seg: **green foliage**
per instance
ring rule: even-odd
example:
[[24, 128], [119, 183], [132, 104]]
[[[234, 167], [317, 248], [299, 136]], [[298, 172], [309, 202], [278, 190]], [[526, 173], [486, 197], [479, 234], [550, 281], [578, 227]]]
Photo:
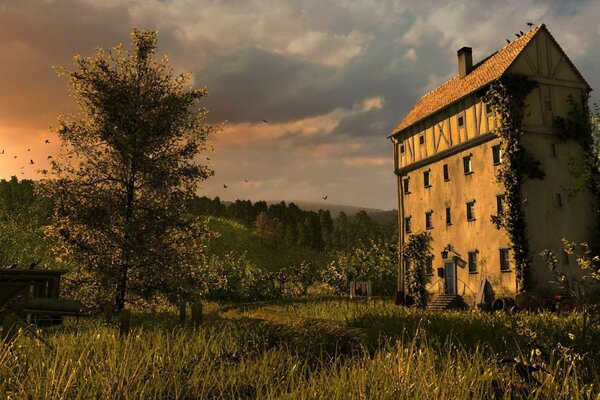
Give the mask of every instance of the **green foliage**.
[[285, 232], [283, 224], [276, 218], [270, 218], [266, 212], [261, 212], [257, 217], [254, 223], [254, 233], [260, 237], [269, 248], [274, 249], [280, 244], [282, 243], [285, 237]]
[[406, 290], [407, 294], [411, 297], [416, 307], [423, 307], [426, 305], [427, 297], [425, 272], [426, 264], [431, 255], [432, 250], [431, 246], [432, 236], [427, 232], [419, 232], [409, 235], [407, 242], [402, 250], [403, 254], [408, 266], [405, 270]]
[[337, 253], [333, 262], [331, 262], [323, 272], [322, 281], [332, 287], [337, 294], [349, 293], [349, 281], [353, 280], [362, 281], [372, 281], [374, 288], [374, 294], [383, 295], [391, 295], [395, 292], [397, 268], [397, 249], [396, 242], [376, 241], [373, 240], [368, 243], [359, 246], [350, 251], [341, 251]]
[[492, 222], [499, 228], [504, 229], [511, 243], [517, 281], [519, 291], [528, 288], [528, 271], [531, 261], [526, 229], [525, 217], [521, 195], [521, 186], [525, 176], [534, 179], [543, 179], [544, 173], [541, 169], [538, 161], [520, 145], [521, 128], [526, 109], [525, 99], [528, 93], [536, 87], [536, 83], [523, 76], [510, 75], [501, 78], [490, 85], [484, 99], [495, 110], [499, 123], [495, 133], [500, 139], [503, 156], [503, 162], [498, 172], [497, 179], [504, 188], [506, 211], [500, 215], [491, 216]]
[[58, 131], [64, 150], [61, 158], [52, 162], [52, 176], [42, 181], [41, 192], [55, 202], [49, 235], [57, 241], [56, 254], [69, 259], [115, 295], [115, 308], [122, 309], [127, 301], [138, 299], [150, 299], [160, 294], [175, 302], [195, 296], [200, 277], [197, 270], [204, 250], [203, 238], [208, 234], [203, 222], [185, 215], [200, 181], [212, 175], [210, 168], [193, 161], [199, 153], [210, 148], [205, 140], [215, 128], [205, 123], [206, 110], [199, 107], [198, 101], [207, 94], [206, 89], [188, 89], [189, 75], [174, 76], [166, 58], [156, 61], [157, 32], [132, 29], [132, 51], [119, 45], [110, 51], [98, 49], [92, 57], [75, 56], [75, 71], [59, 70], [60, 74], [68, 78], [71, 91], [79, 106], [78, 114], [60, 117]]

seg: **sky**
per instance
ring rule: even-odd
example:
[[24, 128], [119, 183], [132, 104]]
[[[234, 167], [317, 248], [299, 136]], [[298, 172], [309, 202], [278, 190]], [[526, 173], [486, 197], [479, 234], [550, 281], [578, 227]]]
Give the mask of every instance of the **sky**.
[[[95, 47], [110, 48], [121, 42], [129, 48], [131, 27], [159, 30], [159, 55], [167, 54], [176, 72], [191, 72], [194, 86], [208, 88], [209, 96], [201, 102], [209, 111], [209, 123], [227, 122], [220, 133], [210, 138], [215, 150], [199, 159], [209, 158], [216, 175], [202, 183], [199, 194], [224, 199], [325, 201], [333, 203], [385, 209], [398, 208], [391, 144], [386, 137], [421, 96], [457, 74], [456, 50], [464, 46], [472, 47], [475, 63], [502, 47], [519, 30], [527, 31], [526, 22], [544, 23], [591, 86], [600, 89], [600, 1], [522, 0], [489, 1], [301, 0], [159, 0], [137, 1], [111, 0], [0, 0], [0, 177], [39, 178], [38, 169], [49, 167], [49, 156], [59, 153], [59, 140], [52, 130], [59, 114], [75, 112], [75, 101], [68, 95], [66, 79], [57, 76], [53, 65], [73, 69], [73, 55], [93, 55]], [[592, 102], [599, 94], [592, 92]]]

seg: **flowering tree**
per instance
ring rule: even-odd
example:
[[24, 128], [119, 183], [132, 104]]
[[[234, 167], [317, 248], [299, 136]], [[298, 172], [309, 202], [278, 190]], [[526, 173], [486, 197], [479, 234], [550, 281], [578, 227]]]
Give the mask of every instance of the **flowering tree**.
[[203, 238], [209, 233], [203, 223], [186, 215], [186, 208], [200, 183], [214, 173], [209, 168], [194, 161], [198, 154], [210, 148], [206, 138], [215, 128], [205, 123], [206, 110], [199, 107], [198, 102], [208, 91], [186, 87], [189, 75], [174, 76], [166, 57], [156, 61], [157, 31], [132, 29], [132, 50], [119, 45], [110, 50], [98, 49], [92, 57], [75, 56], [75, 71], [59, 70], [59, 74], [68, 78], [70, 90], [79, 107], [78, 114], [59, 117], [58, 133], [63, 145], [63, 156], [52, 163], [51, 173], [42, 181], [41, 192], [54, 199], [53, 219], [47, 234], [58, 239], [57, 252], [60, 257], [67, 257], [80, 267], [80, 272], [114, 296], [116, 310], [122, 310], [126, 302], [135, 298], [147, 300], [160, 293], [175, 302], [191, 296], [201, 277], [198, 269], [203, 248]]

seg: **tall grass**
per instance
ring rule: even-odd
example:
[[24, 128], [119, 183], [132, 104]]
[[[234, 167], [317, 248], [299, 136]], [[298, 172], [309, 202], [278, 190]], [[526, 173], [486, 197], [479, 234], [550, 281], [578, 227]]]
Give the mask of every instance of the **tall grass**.
[[[199, 329], [177, 325], [175, 314], [157, 318], [138, 315], [134, 321], [137, 326], [128, 336], [120, 338], [116, 327], [98, 320], [90, 320], [55, 328], [43, 333], [56, 348], [55, 354], [28, 336], [21, 335], [10, 349], [0, 347], [0, 393], [11, 399], [238, 399], [448, 399], [491, 398], [494, 380], [498, 382], [504, 399], [517, 398], [512, 384], [519, 381], [512, 368], [494, 363], [498, 355], [483, 339], [477, 344], [463, 346], [451, 334], [444, 338], [432, 329], [442, 329], [442, 322], [435, 322], [434, 314], [421, 312], [423, 319], [429, 315], [430, 323], [418, 322], [410, 310], [398, 311], [383, 303], [372, 307], [361, 304], [348, 304], [346, 311], [336, 302], [277, 305], [278, 310], [286, 309], [289, 314], [310, 316], [355, 325], [375, 321], [376, 312], [382, 312], [383, 322], [395, 315], [400, 318], [415, 318], [415, 331], [380, 336], [376, 342], [350, 346], [343, 342], [346, 338], [323, 332], [308, 332], [290, 327], [242, 318], [231, 321], [209, 316], [204, 326]], [[599, 382], [580, 377], [580, 364], [575, 360], [557, 359], [546, 367], [550, 372], [538, 374], [543, 386], [530, 393], [531, 398], [558, 398], [581, 399], [600, 398]], [[492, 323], [485, 318], [466, 313], [462, 315], [468, 324]], [[451, 313], [443, 317], [459, 326], [460, 315]], [[387, 321], [381, 324], [391, 333], [394, 325]], [[376, 332], [378, 325], [367, 329]]]

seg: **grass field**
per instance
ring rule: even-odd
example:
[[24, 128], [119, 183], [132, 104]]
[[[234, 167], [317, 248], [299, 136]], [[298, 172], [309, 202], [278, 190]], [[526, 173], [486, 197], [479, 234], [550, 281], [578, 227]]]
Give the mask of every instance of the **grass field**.
[[[0, 392], [10, 399], [254, 399], [426, 399], [537, 398], [600, 399], [600, 381], [595, 366], [600, 335], [598, 328], [592, 331], [590, 344], [579, 350], [591, 353], [582, 359], [572, 352], [550, 352], [545, 346], [560, 340], [566, 345], [578, 339], [570, 337], [581, 322], [581, 316], [479, 314], [472, 312], [434, 312], [397, 308], [389, 301], [354, 301], [331, 299], [309, 299], [287, 302], [223, 306], [207, 304], [205, 323], [200, 329], [179, 324], [175, 312], [153, 315], [134, 314], [130, 335], [120, 338], [115, 323], [106, 323], [101, 319], [89, 319], [47, 329], [43, 333], [56, 348], [56, 354], [28, 336], [21, 335], [10, 349], [0, 349]], [[548, 372], [535, 373], [542, 386], [523, 385], [511, 365], [498, 364], [494, 360], [514, 357], [527, 362], [543, 362]]]
[[219, 235], [210, 241], [209, 252], [215, 255], [223, 255], [229, 252], [234, 252], [237, 254], [245, 253], [247, 259], [254, 264], [271, 271], [276, 271], [288, 266], [298, 264], [302, 261], [314, 262], [319, 265], [325, 265], [332, 259], [324, 253], [319, 252], [300, 246], [293, 246], [283, 243], [279, 244], [276, 249], [269, 248], [261, 239], [258, 235], [254, 234], [249, 228], [242, 224], [233, 220], [224, 218], [209, 217], [209, 228]]

